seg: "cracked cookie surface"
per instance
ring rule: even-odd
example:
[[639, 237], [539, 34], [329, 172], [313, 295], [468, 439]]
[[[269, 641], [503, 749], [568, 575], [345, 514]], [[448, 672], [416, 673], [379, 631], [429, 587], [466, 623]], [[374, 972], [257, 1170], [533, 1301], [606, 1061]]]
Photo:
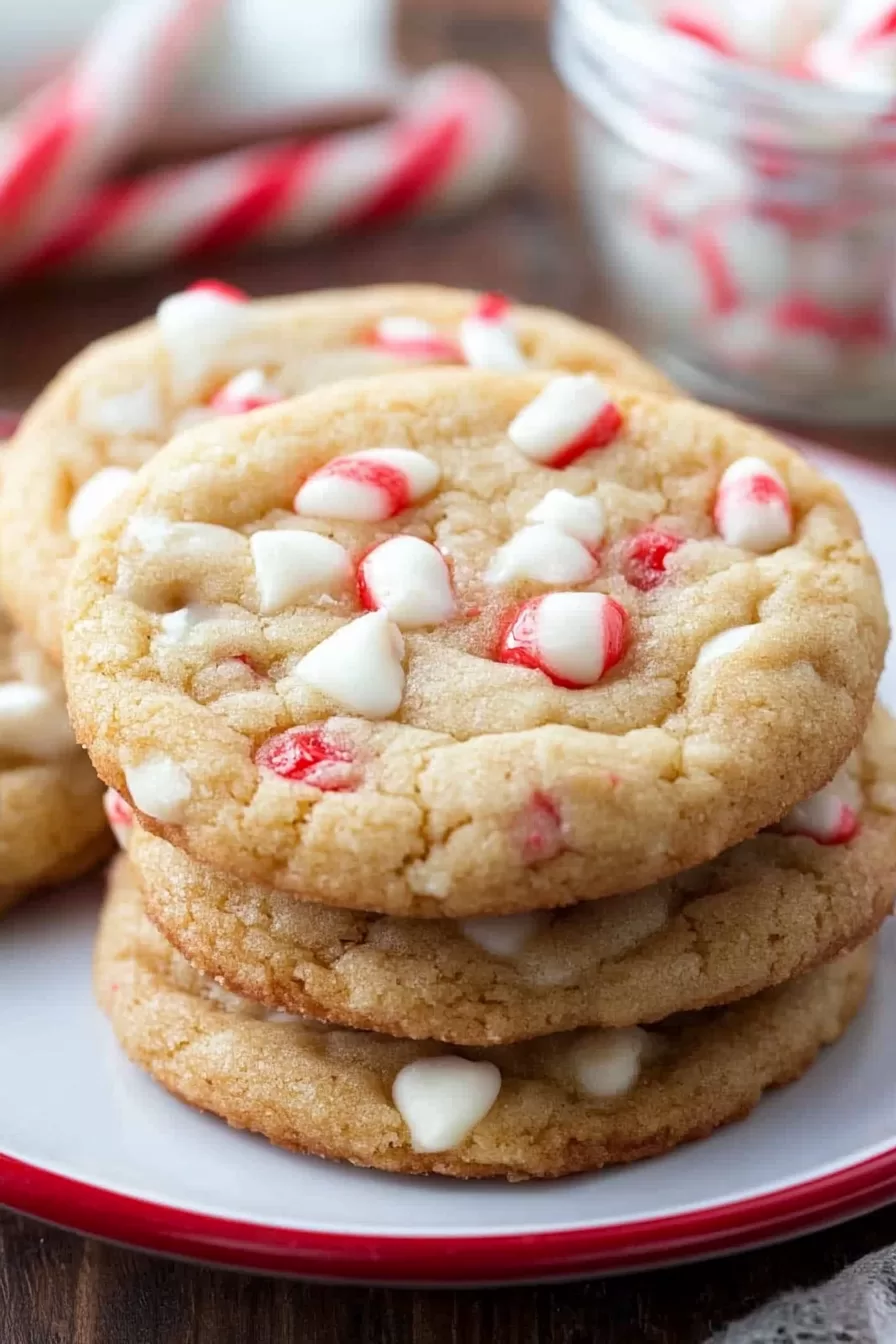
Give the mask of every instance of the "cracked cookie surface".
[[896, 723], [878, 707], [865, 741], [824, 794], [855, 812], [854, 830], [841, 841], [807, 833], [805, 805], [795, 814], [803, 833], [765, 832], [702, 866], [639, 892], [583, 904], [554, 914], [542, 912], [468, 920], [410, 920], [323, 907], [219, 873], [135, 826], [127, 844], [148, 913], [161, 932], [194, 966], [230, 990], [266, 1006], [391, 1035], [478, 1045], [501, 1043], [583, 1027], [628, 1027], [752, 995], [793, 978], [870, 938], [891, 910], [896, 866]]
[[85, 752], [78, 747], [68, 721], [61, 675], [26, 635], [15, 629], [6, 615], [0, 611], [0, 912], [31, 890], [63, 881], [85, 872], [110, 851], [111, 843], [102, 808], [102, 788]]
[[191, 968], [146, 919], [128, 860], [116, 861], [95, 954], [95, 981], [98, 996], [127, 1055], [179, 1098], [288, 1148], [397, 1172], [435, 1172], [458, 1177], [551, 1177], [659, 1154], [749, 1113], [765, 1089], [791, 1081], [807, 1069], [820, 1049], [840, 1036], [865, 996], [873, 959], [867, 946], [782, 987], [730, 1007], [678, 1018], [651, 1029], [573, 1032], [519, 1045], [452, 1052], [434, 1043], [404, 1041], [273, 1014], [225, 992]]
[[[323, 903], [395, 914], [450, 917], [555, 907], [632, 890], [702, 862], [768, 825], [830, 779], [863, 735], [882, 663], [888, 628], [877, 574], [842, 492], [770, 435], [710, 408], [592, 379], [440, 369], [343, 384], [180, 436], [146, 465], [79, 550], [70, 591], [65, 669], [74, 723], [102, 778], [130, 801], [146, 828], [216, 867]], [[533, 455], [563, 456], [572, 443], [576, 459], [553, 467]]]
[[[227, 302], [228, 286], [205, 286], [208, 311], [185, 315], [163, 304], [160, 319], [111, 336], [89, 347], [64, 369], [30, 408], [6, 454], [7, 473], [0, 499], [0, 583], [16, 619], [55, 659], [61, 656], [62, 598], [77, 537], [93, 512], [122, 485], [126, 472], [138, 468], [187, 422], [203, 415], [226, 414], [345, 377], [373, 375], [420, 363], [461, 361], [466, 357], [457, 340], [460, 328], [482, 299], [475, 292], [420, 285], [393, 285], [315, 293], [255, 302]], [[531, 366], [617, 374], [636, 385], [671, 390], [665, 377], [610, 334], [550, 310], [514, 305], [501, 323]], [[173, 296], [176, 305], [189, 294]]]

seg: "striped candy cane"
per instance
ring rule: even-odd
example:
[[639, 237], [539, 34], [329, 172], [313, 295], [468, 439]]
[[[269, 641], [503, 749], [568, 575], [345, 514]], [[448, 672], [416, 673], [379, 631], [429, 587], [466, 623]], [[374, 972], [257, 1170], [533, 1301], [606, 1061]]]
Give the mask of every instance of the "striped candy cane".
[[0, 131], [0, 239], [7, 240], [15, 228], [47, 219], [85, 187], [93, 184], [145, 139], [175, 73], [197, 34], [222, 0], [121, 0], [105, 17], [69, 70], [39, 91]]
[[472, 68], [446, 65], [416, 79], [394, 120], [372, 128], [335, 134], [299, 146], [287, 144], [250, 149], [115, 184], [96, 192], [5, 266], [8, 278], [23, 278], [55, 267], [90, 272], [124, 272], [169, 259], [188, 260], [212, 250], [237, 247], [253, 242], [299, 240], [323, 233], [365, 228], [398, 218], [451, 211], [482, 199], [511, 168], [519, 149], [521, 118], [515, 103], [496, 80]]

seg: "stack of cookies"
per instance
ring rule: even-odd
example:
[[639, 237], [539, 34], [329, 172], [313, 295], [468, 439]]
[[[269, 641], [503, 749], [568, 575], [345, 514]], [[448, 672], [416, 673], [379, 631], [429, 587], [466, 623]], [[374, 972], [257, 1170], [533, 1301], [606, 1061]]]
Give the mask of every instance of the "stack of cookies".
[[872, 969], [869, 941], [889, 910], [896, 849], [896, 727], [873, 702], [888, 633], [880, 586], [855, 519], [838, 489], [770, 435], [676, 395], [659, 375], [606, 335], [556, 315], [446, 291], [389, 288], [258, 304], [208, 284], [166, 301], [155, 324], [104, 343], [74, 363], [36, 407], [13, 449], [5, 483], [3, 549], [39, 558], [10, 594], [43, 642], [58, 648], [65, 586], [65, 675], [75, 730], [110, 790], [109, 811], [128, 854], [113, 865], [96, 954], [97, 993], [127, 1054], [179, 1097], [286, 1147], [390, 1170], [519, 1179], [581, 1171], [660, 1152], [747, 1113], [766, 1088], [797, 1078], [861, 1006]]

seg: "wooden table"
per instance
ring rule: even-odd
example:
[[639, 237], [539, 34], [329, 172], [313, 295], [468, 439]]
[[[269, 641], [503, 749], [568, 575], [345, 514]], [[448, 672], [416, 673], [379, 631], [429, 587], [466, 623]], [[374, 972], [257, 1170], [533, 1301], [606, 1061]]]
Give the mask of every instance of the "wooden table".
[[[896, 1208], [786, 1246], [670, 1271], [551, 1288], [495, 1291], [425, 1293], [312, 1286], [190, 1267], [92, 1242], [9, 1215], [0, 1215], [0, 1344], [386, 1344], [629, 1344], [690, 1344], [778, 1291], [819, 1280], [860, 1255], [896, 1240]], [[563, 97], [548, 65], [542, 0], [412, 0], [403, 14], [403, 43], [408, 56], [418, 66], [449, 57], [478, 61], [495, 69], [523, 99], [531, 121], [525, 177], [510, 193], [473, 218], [445, 228], [394, 231], [360, 242], [323, 243], [299, 252], [228, 260], [212, 270], [258, 294], [386, 280], [428, 280], [498, 289], [599, 320], [603, 306], [589, 267], [571, 182]], [[30, 289], [4, 298], [0, 318], [0, 407], [23, 407], [62, 363], [88, 340], [150, 313], [160, 297], [194, 276], [172, 270], [133, 280]], [[815, 435], [833, 444], [874, 457], [896, 456], [896, 435], [891, 431], [857, 433], [841, 431]]]

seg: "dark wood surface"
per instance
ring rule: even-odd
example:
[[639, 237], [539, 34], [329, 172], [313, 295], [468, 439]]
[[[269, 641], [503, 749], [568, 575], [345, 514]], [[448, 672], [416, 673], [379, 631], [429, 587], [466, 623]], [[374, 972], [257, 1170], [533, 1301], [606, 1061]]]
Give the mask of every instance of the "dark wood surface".
[[[896, 1210], [890, 1209], [834, 1230], [779, 1247], [668, 1271], [540, 1289], [462, 1292], [410, 1292], [315, 1286], [235, 1274], [161, 1261], [0, 1213], [0, 1344], [537, 1344], [690, 1344], [784, 1288], [816, 1282], [868, 1251], [896, 1240]], [[515, 188], [475, 217], [449, 227], [391, 231], [363, 241], [325, 243], [297, 252], [226, 260], [212, 269], [257, 294], [378, 280], [430, 280], [498, 289], [599, 319], [602, 299], [590, 273], [570, 177], [563, 98], [548, 65], [542, 0], [413, 0], [403, 12], [402, 42], [409, 59], [419, 65], [448, 57], [479, 61], [495, 69], [522, 98], [531, 122], [525, 173]], [[158, 299], [190, 276], [172, 271], [134, 280], [37, 288], [5, 296], [0, 309], [0, 407], [23, 407], [57, 368], [87, 340], [150, 313]], [[822, 430], [815, 436], [871, 457], [896, 456], [896, 434]]]

